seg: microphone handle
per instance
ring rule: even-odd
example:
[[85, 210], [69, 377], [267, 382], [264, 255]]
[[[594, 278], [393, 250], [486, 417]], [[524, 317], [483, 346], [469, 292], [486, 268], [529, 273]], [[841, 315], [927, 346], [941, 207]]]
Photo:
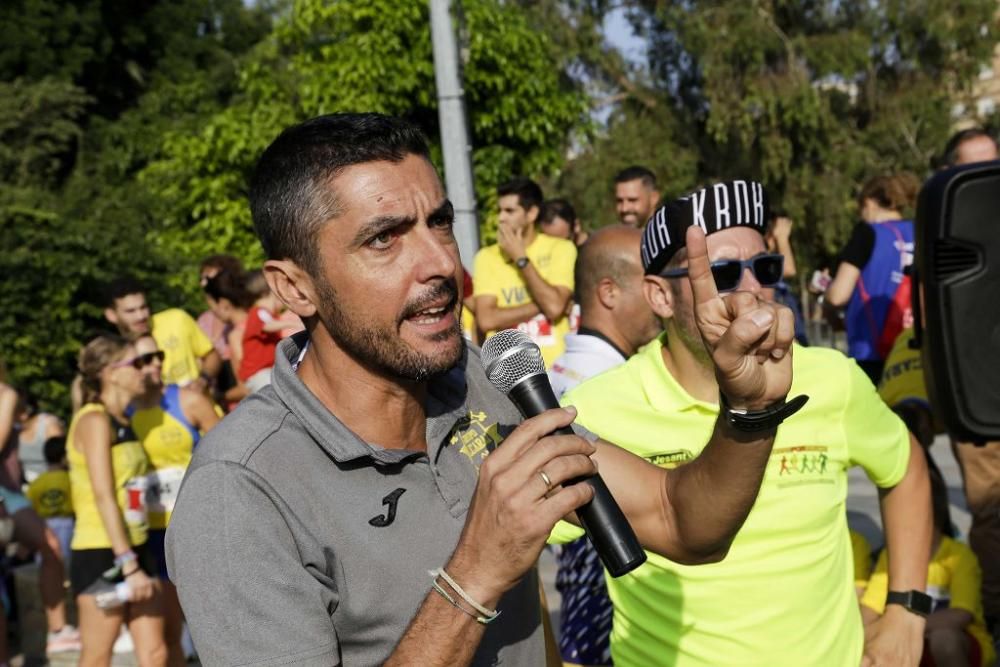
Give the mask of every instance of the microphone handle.
[[[591, 501], [577, 509], [576, 513], [608, 572], [614, 577], [622, 576], [645, 562], [646, 555], [627, 519], [602, 479], [599, 475], [571, 480], [566, 484], [583, 483], [589, 484], [595, 492]], [[546, 375], [542, 373], [527, 377], [512, 388], [508, 395], [527, 419], [550, 409], [560, 407]], [[565, 435], [574, 435], [572, 428], [562, 427], [554, 432]]]

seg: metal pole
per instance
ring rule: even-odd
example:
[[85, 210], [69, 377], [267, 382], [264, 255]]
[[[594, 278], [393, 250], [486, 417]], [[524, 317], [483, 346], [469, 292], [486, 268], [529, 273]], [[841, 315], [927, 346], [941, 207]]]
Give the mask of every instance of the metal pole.
[[430, 0], [431, 29], [441, 138], [447, 193], [454, 207], [455, 215], [455, 232], [463, 263], [471, 274], [473, 257], [479, 248], [479, 231], [471, 159], [471, 149], [464, 105], [464, 94], [460, 78], [455, 33], [452, 26], [449, 0]]

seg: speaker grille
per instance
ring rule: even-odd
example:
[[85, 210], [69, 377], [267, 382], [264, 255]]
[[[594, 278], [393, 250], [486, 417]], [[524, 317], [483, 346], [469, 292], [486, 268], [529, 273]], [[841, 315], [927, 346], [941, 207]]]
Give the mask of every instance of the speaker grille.
[[978, 268], [980, 261], [979, 255], [973, 248], [946, 240], [940, 240], [934, 244], [934, 276], [938, 281], [942, 281], [954, 275]]

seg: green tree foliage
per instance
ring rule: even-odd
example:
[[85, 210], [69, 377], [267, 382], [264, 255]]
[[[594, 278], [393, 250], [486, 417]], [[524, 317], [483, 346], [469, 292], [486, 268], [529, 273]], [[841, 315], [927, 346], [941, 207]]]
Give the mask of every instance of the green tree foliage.
[[[226, 249], [252, 262], [262, 259], [252, 230], [246, 201], [249, 176], [257, 157], [281, 130], [296, 121], [326, 113], [357, 110], [379, 111], [411, 118], [436, 142], [439, 132], [427, 2], [420, 0], [381, 0], [365, 3], [300, 0], [240, 69], [240, 92], [235, 102], [208, 120], [198, 132], [170, 132], [163, 145], [164, 157], [143, 171], [142, 181], [164, 205], [154, 237], [171, 252], [195, 256]], [[554, 172], [562, 162], [562, 150], [570, 129], [579, 122], [585, 109], [583, 96], [555, 65], [543, 39], [517, 7], [484, 0], [462, 2], [465, 43], [464, 83], [474, 149], [473, 158], [477, 189], [486, 205], [496, 184], [516, 173], [534, 174]], [[488, 222], [482, 230], [487, 241], [491, 236]]]
[[[374, 110], [410, 117], [436, 142], [439, 134], [427, 4], [425, 0], [264, 0], [156, 0], [138, 3], [119, 0], [10, 0], [0, 4], [0, 351], [16, 382], [26, 386], [49, 407], [63, 405], [76, 351], [90, 329], [101, 324], [99, 285], [125, 271], [148, 279], [153, 306], [201, 306], [192, 271], [206, 253], [229, 252], [252, 264], [262, 259], [251, 229], [246, 199], [249, 174], [259, 153], [284, 127], [310, 116], [344, 110]], [[950, 107], [963, 96], [996, 42], [995, 1], [895, 0], [716, 0], [677, 2], [662, 0], [460, 0], [457, 21], [484, 243], [492, 241], [496, 184], [516, 173], [538, 178], [552, 194], [568, 194], [591, 228], [613, 221], [611, 180], [618, 169], [637, 162], [657, 171], [665, 195], [676, 195], [714, 177], [749, 176], [764, 180], [776, 201], [800, 223], [794, 240], [804, 265], [817, 264], [841, 245], [855, 218], [854, 194], [861, 181], [876, 173], [906, 169], [922, 175], [951, 130]], [[636, 65], [610, 46], [604, 29], [609, 12], [625, 10], [648, 45], [649, 64]]]
[[146, 279], [154, 306], [177, 305], [178, 294], [164, 286], [161, 278], [167, 270], [187, 269], [195, 259], [170, 255], [149, 241], [156, 201], [136, 183], [136, 174], [160, 154], [160, 135], [169, 128], [196, 127], [225, 104], [236, 87], [236, 59], [268, 31], [270, 6], [246, 8], [240, 0], [189, 0], [137, 3], [91, 0], [68, 4], [51, 0], [15, 0], [0, 4], [0, 272], [4, 288], [0, 300], [0, 354], [15, 383], [28, 389], [49, 409], [63, 411], [79, 345], [97, 327], [101, 327], [101, 285], [118, 274], [131, 273]]
[[800, 222], [796, 243], [808, 264], [838, 250], [857, 217], [854, 197], [862, 180], [879, 173], [905, 170], [923, 175], [951, 132], [950, 109], [989, 57], [996, 41], [995, 1], [977, 0], [957, 4], [943, 0], [824, 1], [758, 0], [751, 2], [721, 1], [685, 3], [635, 2], [637, 23], [650, 40], [650, 64], [656, 87], [680, 117], [682, 130], [698, 145], [700, 179], [749, 176], [764, 180], [775, 202]]

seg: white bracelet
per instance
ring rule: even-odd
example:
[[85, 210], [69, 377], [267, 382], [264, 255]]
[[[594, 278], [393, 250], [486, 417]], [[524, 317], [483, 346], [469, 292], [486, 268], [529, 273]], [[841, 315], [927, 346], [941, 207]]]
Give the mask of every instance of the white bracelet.
[[481, 615], [475, 617], [478, 623], [487, 624], [495, 620], [500, 614], [500, 610], [490, 610], [480, 604], [471, 598], [446, 572], [443, 567], [438, 569], [429, 571], [428, 574], [434, 579], [433, 584], [434, 588], [452, 604], [463, 611], [468, 612], [459, 605], [437, 582], [438, 577], [442, 578], [462, 599]]

